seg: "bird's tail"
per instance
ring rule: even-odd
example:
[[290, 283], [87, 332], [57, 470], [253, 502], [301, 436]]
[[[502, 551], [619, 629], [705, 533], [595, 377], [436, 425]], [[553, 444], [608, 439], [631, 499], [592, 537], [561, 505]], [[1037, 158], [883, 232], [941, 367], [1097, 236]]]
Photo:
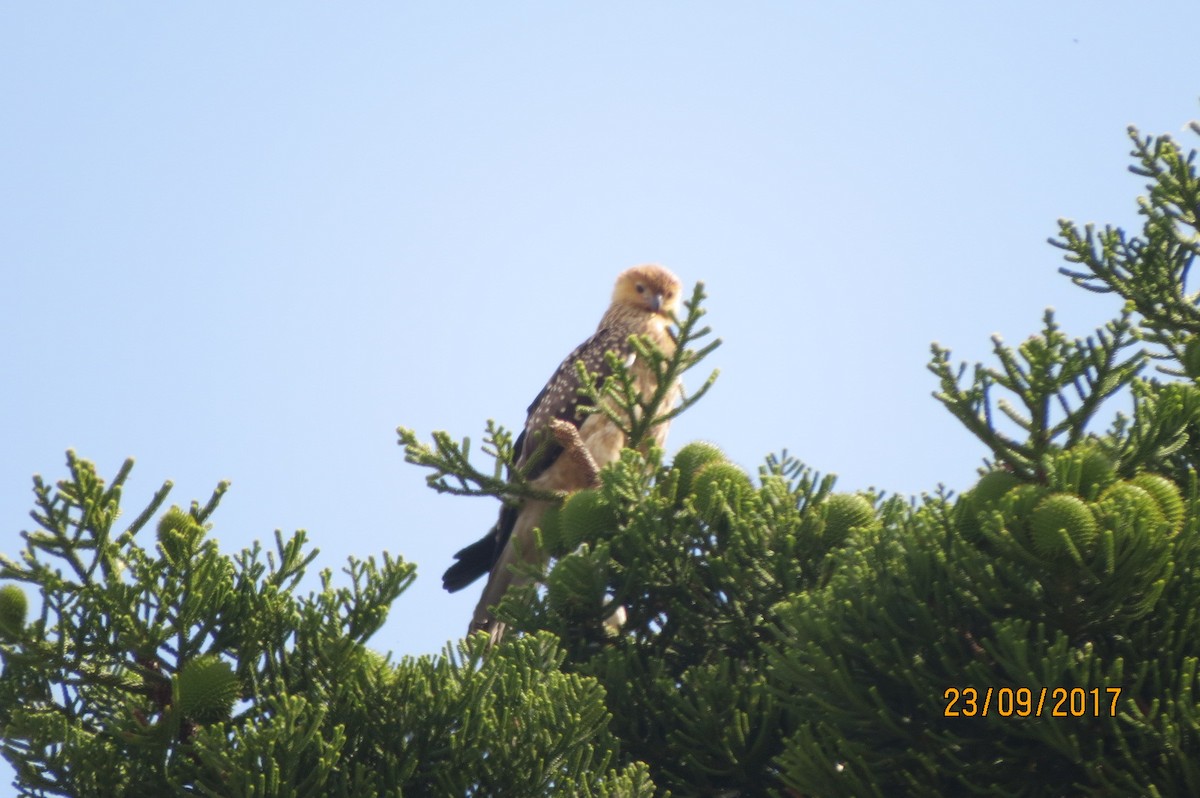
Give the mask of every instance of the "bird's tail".
[[[520, 568], [545, 559], [537, 545], [533, 533], [534, 528], [540, 525], [543, 515], [552, 502], [531, 499], [525, 501], [518, 510], [513, 508], [513, 522], [508, 528], [510, 533], [498, 551], [487, 582], [475, 609], [469, 631], [484, 630], [490, 633], [494, 644], [504, 635], [504, 624], [494, 617], [493, 610], [510, 588], [527, 583], [530, 578], [526, 569]], [[506, 521], [503, 511], [498, 526]]]
[[512, 532], [518, 513], [518, 507], [505, 504], [502, 507], [497, 521], [482, 538], [457, 552], [454, 556], [455, 562], [443, 575], [443, 588], [450, 592], [455, 592], [467, 586], [483, 575], [490, 572], [507, 544]]

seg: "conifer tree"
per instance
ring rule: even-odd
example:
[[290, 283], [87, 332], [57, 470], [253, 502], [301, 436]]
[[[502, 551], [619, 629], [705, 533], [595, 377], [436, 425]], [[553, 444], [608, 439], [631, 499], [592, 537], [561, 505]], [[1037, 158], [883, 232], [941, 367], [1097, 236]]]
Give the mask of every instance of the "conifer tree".
[[[347, 562], [343, 587], [325, 569], [319, 590], [302, 596], [297, 586], [317, 554], [300, 531], [288, 538], [276, 532], [274, 549], [265, 553], [257, 545], [232, 556], [220, 553], [208, 522], [228, 485], [220, 484], [207, 504], [162, 509], [172, 485], [166, 483], [125, 529], [117, 525], [122, 491], [133, 465], [129, 460], [108, 484], [91, 464], [68, 452], [69, 477], [52, 486], [35, 477], [37, 530], [23, 533], [26, 545], [19, 560], [0, 559], [0, 576], [9, 581], [0, 591], [0, 722], [4, 755], [16, 770], [18, 789], [26, 796], [362, 796], [509, 795], [650, 796], [653, 787], [643, 766], [619, 766], [599, 684], [559, 670], [562, 650], [550, 634], [529, 635], [487, 658], [482, 640], [468, 640], [439, 655], [391, 661], [365, 645], [386, 619], [389, 606], [413, 580], [413, 566], [389, 555]], [[24, 586], [37, 594], [32, 618]]]
[[[1062, 222], [1052, 243], [1067, 255], [1066, 276], [1088, 290], [1116, 293], [1125, 303], [1119, 315], [1089, 337], [1071, 338], [1047, 312], [1040, 331], [1015, 347], [994, 341], [995, 365], [953, 366], [951, 353], [935, 344], [930, 364], [940, 402], [979, 439], [986, 457], [978, 482], [959, 497], [939, 489], [914, 500], [847, 492], [783, 451], [748, 475], [711, 443], [689, 442], [670, 460], [637, 444], [652, 420], [680, 412], [622, 391], [629, 373], [615, 360], [613, 378], [586, 391], [598, 411], [643, 421], [620, 460], [603, 469], [598, 487], [562, 497], [539, 533], [549, 559], [497, 609], [514, 633], [494, 648], [479, 634], [437, 656], [391, 661], [366, 646], [413, 574], [398, 558], [350, 560], [343, 588], [325, 572], [320, 591], [300, 596], [296, 584], [313, 559], [302, 533], [231, 557], [221, 554], [207, 527], [224, 487], [206, 505], [164, 509], [167, 485], [123, 532], [113, 525], [128, 465], [106, 486], [90, 464], [69, 455], [70, 476], [53, 489], [35, 480], [37, 524], [19, 560], [0, 560], [0, 713], [4, 750], [26, 795], [610, 795], [615, 796], [1200, 795], [1200, 730], [1195, 701], [1200, 625], [1200, 311], [1186, 279], [1200, 248], [1200, 183], [1193, 150], [1130, 129], [1136, 172], [1149, 180], [1139, 234]], [[521, 500], [534, 492], [505, 469], [512, 464], [511, 434], [490, 422], [483, 450], [494, 462], [477, 466], [468, 443], [437, 432], [429, 445], [402, 428], [399, 441], [436, 490]], [[699, 286], [679, 325], [679, 348], [672, 359], [641, 345], [665, 384], [707, 356]], [[1109, 406], [1125, 397], [1133, 407], [1106, 425]]]
[[[939, 490], [914, 501], [832, 492], [833, 484], [785, 453], [769, 458], [752, 479], [710, 444], [690, 443], [669, 463], [631, 451], [604, 471], [600, 488], [574, 495], [543, 525], [542, 544], [554, 558], [535, 584], [509, 594], [499, 610], [515, 630], [555, 633], [566, 650], [564, 668], [602, 683], [623, 762], [646, 764], [662, 794], [711, 796], [1072, 795], [1200, 795], [1197, 730], [1192, 700], [1199, 644], [1193, 633], [1200, 603], [1196, 427], [1200, 410], [1200, 315], [1185, 280], [1199, 247], [1200, 188], [1193, 159], [1168, 137], [1144, 137], [1131, 129], [1137, 173], [1152, 180], [1139, 206], [1144, 222], [1140, 236], [1062, 223], [1053, 244], [1067, 252], [1066, 276], [1090, 290], [1116, 292], [1127, 301], [1119, 316], [1085, 339], [1070, 338], [1047, 312], [1041, 331], [1014, 348], [995, 340], [996, 366], [953, 367], [949, 351], [934, 345], [930, 368], [938, 380], [937, 399], [983, 443], [987, 455], [978, 485], [958, 498]], [[1133, 411], [1098, 429], [1103, 404], [1119, 394], [1133, 397]], [[410, 448], [410, 459], [446, 473], [437, 463]]]

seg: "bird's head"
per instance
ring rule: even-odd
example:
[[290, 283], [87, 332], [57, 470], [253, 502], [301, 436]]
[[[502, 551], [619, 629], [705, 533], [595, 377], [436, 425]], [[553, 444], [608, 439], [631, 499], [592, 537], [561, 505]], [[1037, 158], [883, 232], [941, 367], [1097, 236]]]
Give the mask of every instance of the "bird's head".
[[619, 275], [613, 292], [613, 303], [652, 313], [668, 316], [676, 311], [679, 305], [681, 286], [679, 279], [670, 271], [659, 265], [649, 264], [636, 266], [626, 270]]

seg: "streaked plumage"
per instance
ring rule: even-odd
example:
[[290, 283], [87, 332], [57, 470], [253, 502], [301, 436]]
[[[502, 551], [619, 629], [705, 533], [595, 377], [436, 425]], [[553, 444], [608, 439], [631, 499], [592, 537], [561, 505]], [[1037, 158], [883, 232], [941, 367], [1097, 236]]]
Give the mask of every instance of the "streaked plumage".
[[[629, 363], [639, 391], [646, 399], [656, 390], [655, 376], [648, 363], [641, 362], [628, 342], [631, 335], [647, 335], [664, 353], [673, 354], [675, 345], [668, 329], [680, 298], [680, 283], [672, 273], [659, 265], [642, 265], [623, 271], [617, 280], [610, 305], [593, 335], [568, 355], [528, 408], [527, 421], [515, 444], [515, 467], [524, 472], [532, 487], [543, 490], [569, 492], [589, 487], [594, 475], [579, 456], [564, 456], [564, 434], [551, 432], [551, 422], [557, 418], [578, 428], [578, 438], [598, 468], [616, 460], [625, 444], [623, 432], [600, 412], [582, 416], [576, 411], [585, 401], [577, 394], [580, 386], [575, 364], [582, 359], [589, 371], [600, 375], [602, 382], [611, 372], [604, 355], [610, 350]], [[444, 587], [453, 593], [486, 573], [490, 576], [474, 613], [470, 630], [485, 629], [497, 640], [503, 633], [503, 625], [495, 620], [490, 611], [516, 579], [510, 568], [519, 558], [529, 563], [540, 558], [532, 536], [550, 502], [526, 498], [516, 505], [504, 505], [495, 524], [483, 538], [455, 554], [456, 561], [443, 576]], [[652, 437], [660, 447], [666, 439], [667, 423], [654, 427]]]

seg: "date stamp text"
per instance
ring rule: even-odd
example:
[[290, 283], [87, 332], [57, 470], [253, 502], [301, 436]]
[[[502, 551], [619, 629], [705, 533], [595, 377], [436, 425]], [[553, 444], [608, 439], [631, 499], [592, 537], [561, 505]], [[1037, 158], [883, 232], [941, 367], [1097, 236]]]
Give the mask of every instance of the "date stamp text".
[[1004, 717], [1057, 717], [1061, 718], [1110, 717], [1115, 715], [1122, 687], [1092, 688], [1003, 688], [948, 687], [944, 692], [944, 717], [986, 717], [992, 714]]

